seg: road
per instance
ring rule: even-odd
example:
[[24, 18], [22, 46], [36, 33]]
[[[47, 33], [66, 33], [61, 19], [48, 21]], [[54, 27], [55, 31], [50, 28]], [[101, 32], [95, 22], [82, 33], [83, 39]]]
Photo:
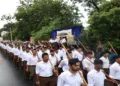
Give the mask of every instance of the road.
[[0, 61], [1, 59], [0, 66], [0, 86], [32, 86], [30, 82], [26, 80], [25, 80], [22, 70], [20, 70], [16, 69], [16, 68], [12, 61], [5, 57], [7, 56], [3, 55], [0, 51]]

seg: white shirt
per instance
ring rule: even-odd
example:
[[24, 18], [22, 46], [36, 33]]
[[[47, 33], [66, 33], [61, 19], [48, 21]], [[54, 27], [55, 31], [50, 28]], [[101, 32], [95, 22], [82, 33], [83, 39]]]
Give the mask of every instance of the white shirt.
[[100, 70], [99, 72], [94, 69], [93, 69], [87, 74], [88, 86], [104, 86], [104, 81], [106, 78], [104, 73]]
[[99, 59], [103, 61], [103, 68], [109, 68], [109, 65], [110, 67], [108, 56], [107, 58], [103, 57], [102, 57]]
[[63, 56], [63, 59], [66, 59], [67, 57], [65, 49], [63, 48], [64, 49], [59, 49], [58, 51], [60, 54], [62, 58]]
[[57, 59], [55, 55], [53, 56], [49, 55], [49, 59], [51, 62], [53, 66], [57, 65]]
[[73, 75], [69, 70], [64, 72], [58, 77], [58, 81], [57, 86], [82, 86], [80, 85], [84, 82], [83, 81], [78, 72], [77, 71], [76, 75]]
[[45, 52], [49, 54], [50, 54], [50, 50], [48, 48]]
[[81, 61], [83, 60], [83, 55], [79, 52], [76, 50], [74, 50], [73, 54], [73, 58], [78, 58], [80, 62]]
[[59, 43], [59, 40], [57, 39], [55, 39], [55, 42]]
[[65, 38], [61, 40], [60, 39], [60, 43], [66, 43], [66, 39]]
[[25, 52], [23, 57], [22, 60], [23, 61], [27, 61], [28, 63], [29, 58], [33, 56], [29, 53]]
[[33, 66], [37, 64], [38, 62], [39, 61], [37, 56], [31, 56], [28, 60], [27, 65]]
[[46, 63], [42, 61], [38, 63], [37, 62], [36, 69], [36, 74], [40, 74], [38, 75], [44, 77], [49, 77], [53, 75], [53, 70], [51, 65], [49, 61]]
[[61, 59], [61, 57], [60, 53], [55, 53], [55, 55], [58, 61], [62, 60]]
[[42, 55], [43, 53], [40, 49], [37, 53], [38, 56], [40, 61], [42, 61]]
[[13, 52], [14, 52], [14, 55], [18, 56], [20, 54], [18, 48], [15, 48]]
[[114, 78], [112, 79], [116, 79], [120, 80], [120, 64], [119, 64], [116, 62], [110, 66], [110, 77]]
[[61, 68], [62, 68], [63, 71], [65, 71], [69, 70], [68, 59], [65, 59], [61, 61], [58, 67]]
[[20, 55], [20, 57], [22, 60], [23, 61], [27, 61], [25, 55], [26, 55], [26, 51], [22, 51]]
[[11, 48], [9, 45], [7, 48], [7, 49], [10, 53]]
[[23, 51], [21, 50], [19, 50], [19, 54], [18, 57], [21, 58], [22, 58], [22, 55]]
[[54, 43], [56, 41], [54, 39], [50, 39], [49, 41], [50, 43]]
[[[90, 70], [94, 69], [94, 63], [93, 65], [94, 61], [94, 58], [90, 59], [87, 57], [82, 61], [83, 67], [83, 69], [88, 68]], [[89, 60], [88, 61], [88, 59], [89, 59]]]

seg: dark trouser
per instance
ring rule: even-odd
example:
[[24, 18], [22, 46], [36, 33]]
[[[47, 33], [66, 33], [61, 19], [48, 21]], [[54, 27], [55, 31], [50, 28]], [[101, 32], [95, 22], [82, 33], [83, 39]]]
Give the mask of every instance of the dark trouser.
[[[115, 83], [109, 82], [106, 81], [104, 86], [119, 86], [117, 85], [120, 84], [120, 80], [116, 80], [118, 83], [119, 84]], [[107, 84], [106, 85], [106, 83], [107, 83]]]
[[120, 84], [120, 80], [115, 80], [118, 82], [116, 83], [115, 83], [111, 86], [118, 86], [117, 83]]
[[16, 66], [18, 66], [17, 59], [18, 61], [18, 56], [15, 55], [14, 58], [14, 62]]
[[26, 67], [27, 61], [23, 61], [23, 67], [24, 71], [26, 71]]
[[87, 81], [87, 73], [89, 73], [85, 70], [83, 70], [83, 75], [86, 81]]
[[35, 66], [33, 65], [34, 66], [29, 66], [30, 76], [31, 77], [33, 77], [35, 74]]
[[80, 62], [80, 67], [82, 71], [83, 69], [83, 65], [81, 60]]
[[58, 79], [54, 76], [49, 77], [45, 78], [47, 77], [40, 77], [40, 86], [56, 86], [57, 80]]
[[23, 68], [22, 67], [22, 60], [23, 59], [19, 58], [19, 69]]

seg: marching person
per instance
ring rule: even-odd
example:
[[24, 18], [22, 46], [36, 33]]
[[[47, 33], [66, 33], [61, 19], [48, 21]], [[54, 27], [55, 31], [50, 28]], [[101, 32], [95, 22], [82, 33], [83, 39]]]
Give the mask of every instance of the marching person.
[[82, 61], [83, 69], [83, 74], [87, 82], [87, 74], [90, 70], [94, 69], [94, 61], [95, 59], [93, 57], [93, 53], [91, 52], [87, 52], [85, 59]]
[[38, 63], [37, 62], [36, 69], [36, 84], [39, 86], [56, 86], [56, 76], [55, 78], [54, 73], [56, 73], [56, 70], [53, 69], [55, 68], [53, 68], [51, 63], [49, 59], [49, 55], [47, 53], [43, 53], [42, 56], [43, 61], [42, 61]]
[[[110, 77], [116, 80], [119, 85], [120, 83], [120, 56], [116, 56], [116, 58], [115, 56], [116, 62], [110, 66]], [[118, 86], [116, 84], [113, 86]]]
[[27, 62], [27, 66], [26, 71], [30, 71], [30, 75], [29, 79], [32, 80], [36, 77], [34, 77], [35, 73], [35, 69], [36, 65], [39, 61], [39, 58], [38, 58], [36, 49], [35, 49], [33, 50], [32, 51], [32, 56], [30, 57], [29, 58]]
[[51, 37], [49, 41], [50, 43], [54, 43], [56, 41]]
[[67, 41], [64, 37], [60, 37], [60, 43], [66, 43]]
[[72, 58], [74, 59], [70, 59], [69, 62], [70, 69], [69, 70], [62, 73], [58, 78], [57, 86], [85, 86], [83, 83], [83, 81], [80, 75], [79, 76], [79, 72], [78, 72], [80, 68], [80, 63], [78, 59], [76, 58]]
[[55, 55], [57, 58], [59, 63], [62, 59], [61, 58], [61, 56], [60, 52], [57, 51], [60, 49], [56, 48], [55, 51]]
[[73, 58], [78, 58], [80, 62], [81, 61], [83, 60], [83, 53], [81, 49], [79, 48], [75, 48], [75, 50], [73, 51], [72, 55], [73, 53], [72, 57], [73, 55]]
[[59, 62], [59, 61], [56, 55], [55, 54], [54, 50], [50, 50], [49, 60], [52, 62], [53, 66], [57, 66]]
[[110, 47], [109, 52], [110, 53], [108, 57], [111, 65], [115, 62], [115, 57], [117, 56], [113, 51]]
[[103, 68], [106, 73], [109, 74], [109, 71], [110, 63], [108, 58], [109, 54], [108, 52], [103, 52], [103, 56], [99, 59], [103, 61]]
[[90, 86], [104, 86], [104, 81], [106, 78], [105, 74], [103, 73], [101, 69], [102, 69], [103, 62], [101, 61], [103, 60], [95, 60], [94, 63], [95, 66], [94, 69], [93, 69], [87, 74], [88, 84]]
[[82, 68], [88, 72], [94, 68], [94, 64], [93, 64], [95, 59], [93, 57], [93, 53], [91, 52], [87, 52], [87, 54], [85, 58], [82, 62], [83, 66], [84, 67]]
[[[112, 80], [106, 79], [106, 77], [103, 71], [102, 72], [103, 64], [102, 60], [100, 60], [96, 59], [94, 62], [94, 66], [95, 64], [94, 69], [91, 70], [87, 75], [88, 82], [88, 86], [104, 86], [105, 81], [111, 82], [115, 82]], [[106, 85], [105, 84], [105, 86], [106, 86]]]
[[39, 61], [42, 61], [42, 55], [43, 53], [40, 47], [37, 47], [37, 55], [39, 59]]
[[60, 53], [61, 57], [61, 59], [66, 59], [67, 57], [67, 55], [65, 49], [61, 46], [60, 45], [58, 52]]

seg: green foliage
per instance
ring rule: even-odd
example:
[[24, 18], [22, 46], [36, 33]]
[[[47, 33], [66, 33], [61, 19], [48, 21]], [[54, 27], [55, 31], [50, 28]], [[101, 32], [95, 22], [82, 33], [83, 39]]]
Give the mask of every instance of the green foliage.
[[36, 40], [41, 39], [46, 39], [50, 37], [51, 33], [51, 31], [55, 29], [68, 27], [72, 27], [79, 24], [80, 20], [79, 19], [78, 8], [74, 6], [70, 6], [63, 2], [63, 0], [33, 0], [35, 1], [28, 0], [22, 1], [24, 0], [20, 0], [21, 4], [18, 8], [16, 13], [15, 16], [17, 23], [16, 22], [17, 27], [16, 31], [17, 33], [16, 37], [17, 39], [26, 40], [30, 40], [28, 39], [32, 36], [35, 37]]
[[88, 11], [92, 9], [92, 10], [100, 12], [98, 11], [100, 11], [99, 6], [107, 1], [105, 0], [71, 0], [72, 2], [77, 3], [82, 3], [83, 6], [88, 7], [86, 10]]
[[94, 11], [90, 17], [89, 21], [90, 25], [89, 29], [94, 37], [96, 37], [93, 39], [98, 40], [99, 40], [103, 42], [103, 43], [107, 43], [105, 42], [109, 41], [116, 47], [114, 48], [119, 48], [120, 46], [120, 29], [119, 31], [120, 25], [120, 5], [119, 0], [112, 0], [109, 2], [107, 2], [103, 4], [98, 8], [100, 8], [100, 12], [99, 13], [95, 11], [95, 13]]

